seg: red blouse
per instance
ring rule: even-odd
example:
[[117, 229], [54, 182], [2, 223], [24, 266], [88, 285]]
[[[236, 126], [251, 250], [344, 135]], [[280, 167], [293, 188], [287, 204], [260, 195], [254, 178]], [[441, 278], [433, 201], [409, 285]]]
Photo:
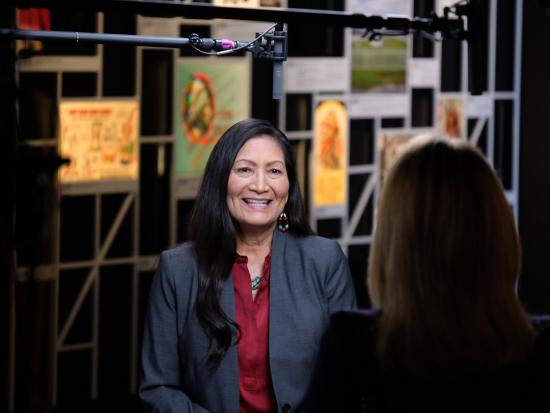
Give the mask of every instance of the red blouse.
[[252, 298], [251, 280], [247, 265], [247, 257], [238, 255], [232, 269], [235, 295], [236, 313], [236, 320], [240, 327], [241, 331], [240, 339], [237, 346], [239, 371], [240, 405], [240, 413], [269, 413], [276, 410], [276, 405], [269, 364], [269, 284], [271, 253], [264, 260], [263, 275], [255, 299]]

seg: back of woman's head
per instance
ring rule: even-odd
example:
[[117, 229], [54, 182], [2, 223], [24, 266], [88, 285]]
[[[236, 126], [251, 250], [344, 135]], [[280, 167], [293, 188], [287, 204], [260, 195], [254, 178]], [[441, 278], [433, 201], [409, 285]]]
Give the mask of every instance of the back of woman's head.
[[418, 373], [456, 366], [469, 367], [495, 367], [523, 359], [530, 348], [531, 337], [527, 321], [516, 295], [516, 285], [520, 267], [520, 245], [512, 211], [506, 199], [501, 185], [492, 168], [479, 151], [465, 141], [424, 137], [413, 140], [398, 159], [385, 180], [377, 216], [377, 222], [369, 266], [369, 289], [374, 303], [383, 309], [382, 332], [378, 347], [384, 363], [407, 367]]

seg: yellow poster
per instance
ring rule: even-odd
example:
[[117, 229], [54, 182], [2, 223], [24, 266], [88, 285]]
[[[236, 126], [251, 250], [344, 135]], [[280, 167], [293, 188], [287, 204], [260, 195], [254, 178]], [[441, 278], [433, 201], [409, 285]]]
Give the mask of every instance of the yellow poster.
[[314, 207], [322, 207], [332, 205], [342, 205], [346, 203], [347, 193], [347, 157], [348, 135], [348, 116], [346, 108], [340, 101], [328, 100], [320, 104], [315, 110], [314, 127], [314, 151], [313, 174], [314, 178], [313, 193]]
[[137, 101], [108, 101], [73, 101], [60, 103], [60, 134], [59, 145], [61, 157], [70, 158], [70, 164], [62, 167], [59, 172], [60, 182], [94, 181], [116, 179], [137, 179], [139, 166], [138, 119], [139, 113]]

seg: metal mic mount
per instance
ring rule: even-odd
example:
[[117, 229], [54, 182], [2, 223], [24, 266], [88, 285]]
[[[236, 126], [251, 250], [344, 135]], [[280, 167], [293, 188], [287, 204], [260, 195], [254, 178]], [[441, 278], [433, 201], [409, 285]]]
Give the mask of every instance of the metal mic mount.
[[238, 49], [243, 49], [251, 52], [255, 58], [269, 59], [273, 61], [273, 82], [272, 97], [277, 100], [282, 98], [284, 87], [283, 63], [287, 58], [287, 44], [288, 36], [283, 23], [277, 23], [273, 31], [269, 31], [264, 33], [256, 33], [256, 40], [250, 43], [246, 43], [223, 39], [219, 40], [206, 38], [201, 38], [196, 34], [191, 34], [189, 38], [189, 45], [195, 49], [202, 52], [219, 51], [228, 51]]
[[282, 98], [284, 81], [283, 74], [283, 61], [286, 60], [287, 54], [287, 32], [283, 31], [283, 23], [278, 23], [273, 33], [272, 38], [274, 42], [274, 47], [273, 54], [271, 58], [273, 61], [273, 99], [278, 99]]
[[245, 47], [248, 45], [242, 42], [225, 39], [219, 39], [203, 38], [199, 37], [196, 33], [192, 33], [189, 38], [189, 43], [192, 47], [206, 52], [213, 51], [219, 51], [232, 50], [238, 48]]
[[[274, 30], [263, 35], [263, 42], [262, 39], [256, 41], [251, 49], [254, 57], [266, 59], [273, 61], [273, 88], [272, 93], [273, 99], [280, 99], [283, 94], [284, 77], [283, 74], [283, 63], [287, 58], [287, 46], [288, 36], [286, 30], [285, 32], [283, 23], [277, 23]], [[257, 32], [256, 37], [260, 36]]]

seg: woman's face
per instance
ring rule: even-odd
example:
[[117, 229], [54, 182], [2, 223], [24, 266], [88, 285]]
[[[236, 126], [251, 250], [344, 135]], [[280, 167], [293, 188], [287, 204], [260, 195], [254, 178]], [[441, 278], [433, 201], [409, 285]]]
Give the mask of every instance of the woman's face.
[[248, 140], [239, 151], [236, 157], [228, 179], [227, 196], [227, 203], [230, 214], [237, 223], [242, 232], [256, 232], [263, 229], [268, 230], [274, 229], [278, 218], [285, 206], [288, 199], [289, 183], [283, 152], [275, 138], [265, 135], [261, 135]]

